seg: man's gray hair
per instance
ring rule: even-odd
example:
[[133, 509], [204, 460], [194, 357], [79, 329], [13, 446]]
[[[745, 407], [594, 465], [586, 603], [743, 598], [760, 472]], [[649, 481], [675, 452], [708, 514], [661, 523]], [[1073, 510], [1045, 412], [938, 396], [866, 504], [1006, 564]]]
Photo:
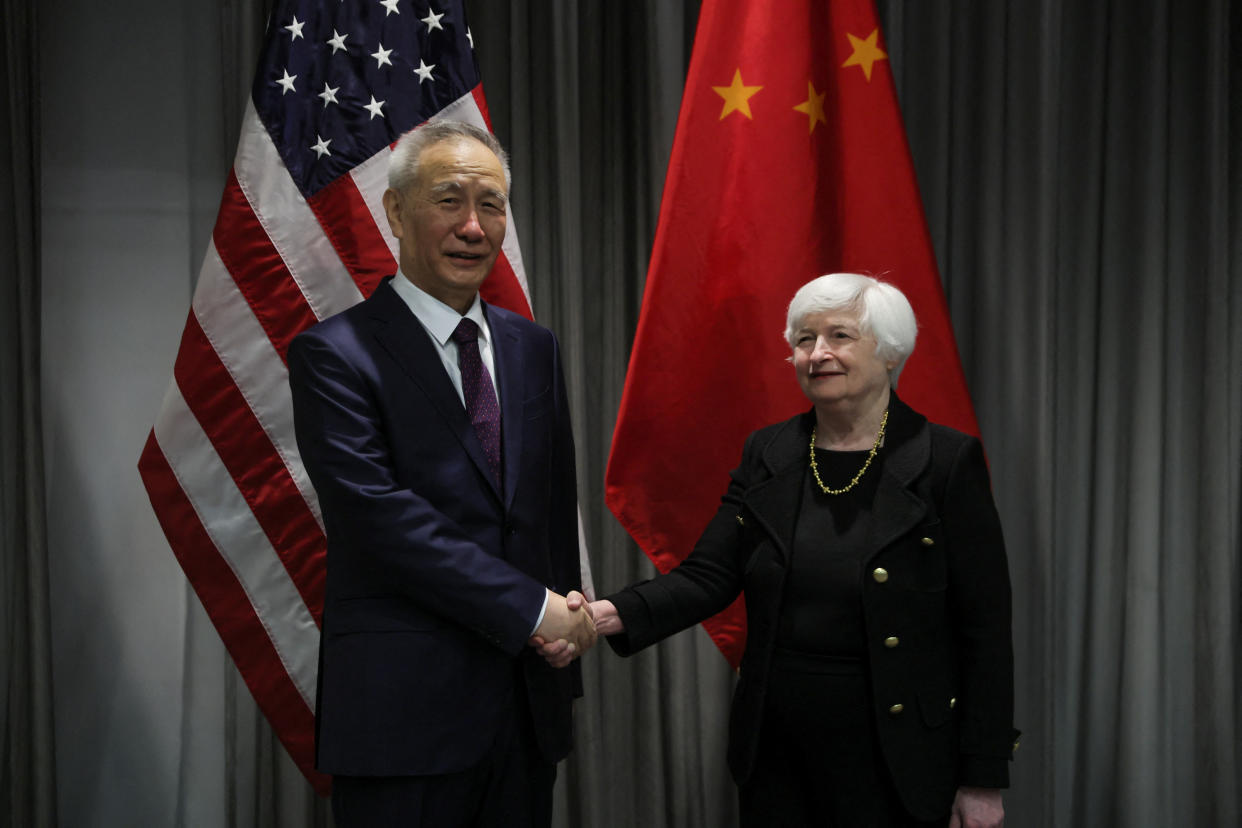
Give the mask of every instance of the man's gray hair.
[[419, 160], [423, 151], [434, 144], [460, 139], [473, 139], [484, 145], [498, 158], [504, 171], [506, 190], [511, 186], [511, 174], [507, 154], [495, 136], [483, 129], [465, 122], [445, 119], [429, 121], [403, 134], [399, 139], [389, 159], [388, 174], [388, 187], [402, 193], [417, 180], [419, 172]]
[[915, 344], [917, 325], [913, 310], [904, 294], [895, 286], [864, 275], [848, 273], [835, 273], [819, 277], [802, 286], [795, 294], [789, 306], [784, 337], [793, 349], [796, 335], [807, 315], [827, 311], [846, 311], [857, 314], [862, 331], [873, 335], [877, 341], [877, 356], [884, 361], [895, 361], [895, 367], [889, 372], [890, 386], [896, 388], [899, 375]]

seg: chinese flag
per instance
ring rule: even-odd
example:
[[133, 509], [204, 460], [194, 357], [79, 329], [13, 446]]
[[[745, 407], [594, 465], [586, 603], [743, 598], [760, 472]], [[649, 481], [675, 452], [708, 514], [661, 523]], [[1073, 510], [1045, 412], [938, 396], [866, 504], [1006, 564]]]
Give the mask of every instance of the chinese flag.
[[[704, 0], [666, 181], [654, 248], [607, 472], [606, 499], [611, 510], [661, 571], [668, 571], [688, 554], [716, 508], [749, 432], [809, 408], [787, 360], [791, 350], [782, 336], [787, 306], [798, 286], [823, 273], [847, 271], [871, 274], [900, 286], [912, 303], [919, 323], [918, 344], [901, 377], [901, 397], [933, 421], [978, 433], [918, 193], [885, 47], [872, 0], [786, 0], [780, 3]], [[732, 664], [738, 666], [745, 641], [744, 609], [740, 600], [704, 625]]]

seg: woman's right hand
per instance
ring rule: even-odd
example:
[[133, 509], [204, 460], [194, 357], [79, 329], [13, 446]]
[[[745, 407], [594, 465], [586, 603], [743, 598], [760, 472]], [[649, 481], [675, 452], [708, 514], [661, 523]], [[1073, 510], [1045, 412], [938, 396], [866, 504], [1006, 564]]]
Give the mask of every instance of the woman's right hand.
[[611, 601], [605, 600], [591, 602], [590, 607], [595, 623], [596, 630], [599, 635], [612, 635], [624, 632], [624, 624], [618, 614], [615, 606]]

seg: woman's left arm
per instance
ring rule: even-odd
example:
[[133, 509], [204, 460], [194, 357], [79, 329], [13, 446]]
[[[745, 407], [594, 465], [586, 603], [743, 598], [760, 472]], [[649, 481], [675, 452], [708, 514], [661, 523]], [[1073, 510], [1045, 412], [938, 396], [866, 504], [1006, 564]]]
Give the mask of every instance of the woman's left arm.
[[994, 789], [1008, 787], [1008, 767], [1017, 733], [1013, 728], [1013, 662], [1011, 620], [1011, 590], [1004, 542], [981, 443], [971, 436], [959, 444], [947, 478], [941, 517], [947, 535], [949, 560], [949, 600], [960, 667], [961, 685], [959, 692], [961, 779], [963, 789]]

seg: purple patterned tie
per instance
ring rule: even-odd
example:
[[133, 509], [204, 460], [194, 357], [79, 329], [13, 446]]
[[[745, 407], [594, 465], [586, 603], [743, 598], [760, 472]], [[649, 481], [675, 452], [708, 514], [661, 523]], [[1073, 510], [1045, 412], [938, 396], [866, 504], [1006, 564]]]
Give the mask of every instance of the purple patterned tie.
[[502, 484], [500, 453], [500, 414], [497, 399], [490, 375], [481, 359], [477, 343], [479, 332], [478, 324], [467, 318], [463, 318], [451, 336], [458, 346], [458, 354], [466, 412], [482, 445], [488, 465], [498, 485]]

